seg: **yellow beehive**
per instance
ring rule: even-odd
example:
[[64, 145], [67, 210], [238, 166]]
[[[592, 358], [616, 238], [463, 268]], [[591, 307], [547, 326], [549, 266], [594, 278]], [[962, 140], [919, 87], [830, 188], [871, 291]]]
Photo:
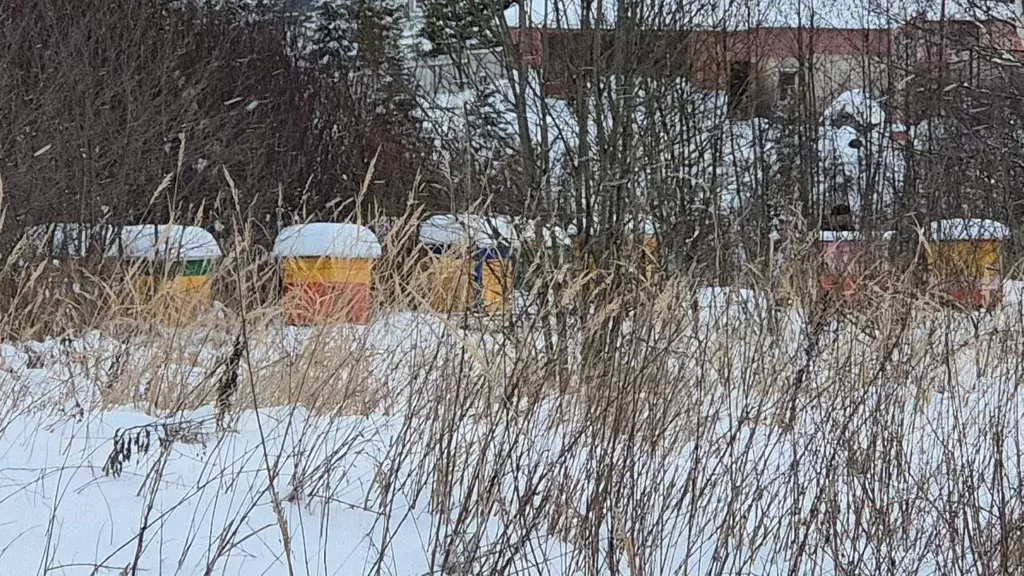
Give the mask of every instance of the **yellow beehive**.
[[1011, 235], [1008, 227], [996, 221], [979, 219], [951, 219], [932, 222], [930, 229], [930, 243], [926, 252], [931, 289], [944, 294], [953, 301], [960, 304], [987, 307], [999, 304], [1003, 296], [1002, 277], [1002, 243]]
[[165, 225], [138, 225], [122, 227], [119, 241], [110, 251], [126, 260], [141, 262], [142, 272], [135, 282], [145, 314], [158, 323], [170, 325], [184, 325], [194, 322], [198, 316], [211, 307], [213, 299], [210, 276], [215, 262], [221, 258], [222, 254], [217, 242], [207, 230], [193, 226]]
[[519, 246], [510, 222], [503, 218], [486, 218], [469, 215], [444, 214], [431, 217], [421, 224], [419, 240], [430, 254], [426, 262], [428, 278], [431, 284], [431, 304], [434, 310], [442, 312], [466, 312], [478, 305], [487, 313], [497, 313], [509, 309], [514, 289], [513, 250]]

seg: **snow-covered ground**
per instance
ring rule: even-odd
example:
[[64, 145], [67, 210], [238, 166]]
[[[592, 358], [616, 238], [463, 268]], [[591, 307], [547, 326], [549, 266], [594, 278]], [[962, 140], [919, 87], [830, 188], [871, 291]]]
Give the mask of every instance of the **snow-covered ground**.
[[[998, 315], [923, 315], [900, 337], [869, 339], [863, 332], [835, 322], [820, 335], [820, 352], [807, 362], [805, 325], [799, 312], [772, 312], [770, 299], [751, 291], [711, 287], [698, 292], [699, 329], [633, 338], [619, 345], [622, 374], [604, 376], [581, 364], [562, 393], [515, 389], [509, 383], [528, 383], [539, 354], [514, 335], [460, 330], [451, 321], [411, 314], [381, 316], [373, 327], [318, 331], [290, 329], [261, 334], [244, 362], [238, 403], [251, 405], [255, 384], [295, 389], [318, 361], [335, 380], [362, 378], [385, 392], [387, 399], [329, 410], [292, 405], [243, 410], [218, 430], [211, 402], [193, 399], [171, 410], [151, 397], [175, 382], [198, 391], [210, 386], [229, 343], [200, 333], [130, 343], [131, 354], [114, 361], [124, 345], [95, 333], [71, 342], [11, 343], [0, 348], [0, 574], [52, 574], [612, 574], [708, 574], [961, 573], [1000, 556], [992, 533], [1019, 516], [1022, 392], [1021, 285], [1010, 283], [1006, 308]], [[108, 386], [135, 391], [113, 406]], [[356, 356], [368, 362], [365, 374], [352, 367]]]

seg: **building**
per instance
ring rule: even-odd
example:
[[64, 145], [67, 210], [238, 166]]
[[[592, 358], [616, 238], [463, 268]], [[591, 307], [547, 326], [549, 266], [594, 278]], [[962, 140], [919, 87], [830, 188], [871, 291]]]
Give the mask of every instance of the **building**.
[[[547, 96], [568, 98], [594, 74], [628, 73], [634, 76], [685, 77], [700, 90], [726, 92], [733, 117], [762, 116], [786, 111], [798, 95], [819, 113], [834, 97], [851, 89], [873, 94], [889, 94], [913, 86], [920, 77], [984, 78], [988, 69], [1016, 59], [1022, 48], [1021, 3], [992, 0], [938, 0], [914, 13], [873, 10], [869, 3], [857, 0], [839, 0], [819, 6], [797, 0], [755, 0], [741, 8], [710, 6], [677, 8], [688, 13], [626, 15], [631, 19], [616, 27], [616, 0], [603, 0], [601, 13], [581, 18], [578, 0], [557, 5], [557, 0], [521, 0], [530, 4], [505, 12], [513, 41], [528, 66], [542, 71]], [[616, 46], [628, 46], [629, 59], [616, 58]]]

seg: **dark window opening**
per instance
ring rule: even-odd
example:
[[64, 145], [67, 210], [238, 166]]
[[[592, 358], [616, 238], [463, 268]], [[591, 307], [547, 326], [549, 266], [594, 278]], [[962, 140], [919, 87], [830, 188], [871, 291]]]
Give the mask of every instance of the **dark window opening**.
[[569, 73], [572, 63], [567, 60], [567, 55], [572, 53], [570, 49], [571, 39], [567, 34], [551, 34], [545, 36], [546, 47], [542, 70], [543, 83], [543, 93], [545, 97], [556, 98], [563, 98], [566, 92], [569, 79]]
[[780, 74], [778, 88], [778, 103], [783, 105], [791, 103], [795, 99], [797, 87], [797, 73], [794, 71], [782, 71]]
[[751, 78], [751, 66], [749, 61], [737, 61], [729, 63], [728, 105], [730, 115], [749, 115], [749, 102]]

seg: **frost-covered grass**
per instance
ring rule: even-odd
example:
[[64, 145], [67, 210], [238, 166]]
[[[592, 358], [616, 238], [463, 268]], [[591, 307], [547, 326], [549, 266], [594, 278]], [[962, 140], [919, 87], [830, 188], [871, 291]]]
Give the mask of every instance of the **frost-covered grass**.
[[1021, 417], [1024, 339], [1019, 285], [1010, 285], [1008, 305], [998, 314], [953, 314], [921, 301], [903, 307], [879, 302], [870, 329], [843, 318], [816, 325], [800, 307], [776, 310], [764, 292], [671, 283], [623, 302], [610, 299], [587, 316], [551, 319], [563, 329], [546, 333], [534, 312], [497, 325], [383, 307], [370, 327], [288, 328], [273, 321], [249, 322], [236, 390], [226, 410], [217, 400], [240, 318], [223, 315], [186, 328], [109, 328], [101, 324], [70, 339], [10, 339], [0, 350], [0, 563], [5, 574], [666, 574], [1011, 573], [1019, 569]]

